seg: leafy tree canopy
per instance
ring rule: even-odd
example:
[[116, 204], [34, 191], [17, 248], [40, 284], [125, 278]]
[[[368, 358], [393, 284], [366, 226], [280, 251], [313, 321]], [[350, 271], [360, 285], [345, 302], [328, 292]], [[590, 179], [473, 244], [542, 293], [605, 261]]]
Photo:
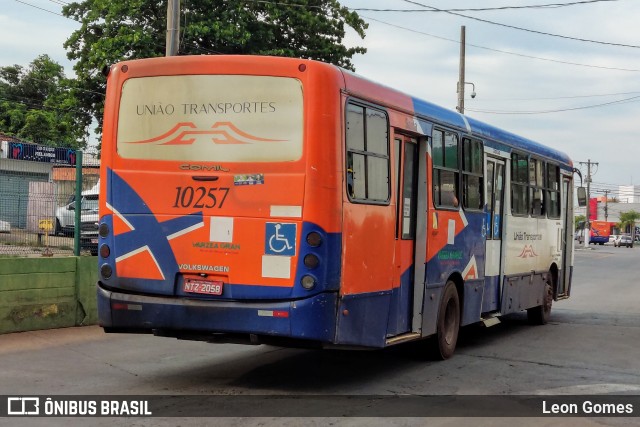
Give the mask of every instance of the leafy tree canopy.
[[90, 116], [85, 116], [87, 122], [82, 122], [78, 103], [75, 97], [74, 81], [66, 78], [62, 66], [53, 61], [46, 55], [40, 55], [26, 68], [19, 65], [8, 66], [0, 68], [0, 131], [16, 137], [44, 145], [80, 148], [84, 145], [82, 141]]
[[620, 213], [620, 221], [618, 225], [621, 230], [625, 230], [629, 229], [633, 233], [637, 222], [640, 222], [640, 213], [633, 210], [628, 211]]
[[[274, 55], [315, 59], [335, 64], [350, 69], [354, 69], [351, 59], [355, 54], [367, 52], [363, 47], [348, 48], [342, 44], [346, 26], [350, 27], [363, 39], [367, 25], [357, 14], [340, 5], [337, 0], [300, 0], [286, 2], [247, 0], [207, 0], [183, 1], [181, 5], [181, 29], [179, 55], [225, 54], [251, 54]], [[104, 93], [104, 79], [100, 73], [104, 67], [122, 60], [161, 56], [165, 54], [167, 12], [167, 1], [151, 0], [114, 1], [110, 0], [86, 0], [72, 3], [63, 8], [63, 14], [80, 22], [81, 26], [65, 43], [69, 58], [77, 61], [75, 68], [78, 82], [85, 90], [80, 101], [84, 108], [91, 111], [101, 125], [104, 98], [97, 94]]]

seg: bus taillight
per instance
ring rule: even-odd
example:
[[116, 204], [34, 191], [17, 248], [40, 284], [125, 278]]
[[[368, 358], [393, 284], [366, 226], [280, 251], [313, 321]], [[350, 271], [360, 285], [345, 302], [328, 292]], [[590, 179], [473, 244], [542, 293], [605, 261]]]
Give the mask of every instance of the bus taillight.
[[302, 277], [301, 282], [302, 287], [307, 290], [312, 290], [316, 285], [316, 280], [313, 276], [309, 275], [306, 275]]
[[100, 237], [105, 238], [109, 235], [110, 231], [108, 224], [107, 224], [103, 222], [103, 223], [100, 224], [98, 231]]
[[307, 238], [306, 239], [309, 246], [314, 247], [319, 247], [322, 243], [322, 238], [320, 234], [314, 231], [307, 234]]
[[315, 269], [320, 263], [320, 261], [318, 257], [314, 254], [309, 254], [304, 257], [304, 264], [307, 268], [311, 269]]
[[106, 244], [102, 244], [100, 247], [100, 256], [103, 258], [108, 258], [110, 254], [110, 249], [108, 245]]
[[108, 264], [103, 264], [100, 268], [100, 272], [103, 278], [108, 279], [112, 276], [113, 272], [113, 271], [112, 267]]

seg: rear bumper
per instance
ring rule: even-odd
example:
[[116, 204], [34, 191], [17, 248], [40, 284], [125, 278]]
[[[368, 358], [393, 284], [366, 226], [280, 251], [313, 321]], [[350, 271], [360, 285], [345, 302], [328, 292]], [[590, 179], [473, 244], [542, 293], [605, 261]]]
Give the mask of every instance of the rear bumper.
[[124, 293], [105, 287], [103, 283], [97, 282], [97, 296], [99, 324], [108, 332], [154, 333], [158, 335], [175, 336], [180, 338], [199, 337], [194, 339], [216, 341], [215, 334], [245, 334], [255, 336], [290, 338], [326, 343], [333, 343], [335, 335], [337, 293], [322, 293], [306, 299], [279, 301], [252, 302], [199, 300], [180, 297], [166, 297]]
[[590, 243], [596, 243], [601, 244], [608, 243], [609, 241], [609, 237], [603, 238], [605, 237], [591, 237], [590, 239]]

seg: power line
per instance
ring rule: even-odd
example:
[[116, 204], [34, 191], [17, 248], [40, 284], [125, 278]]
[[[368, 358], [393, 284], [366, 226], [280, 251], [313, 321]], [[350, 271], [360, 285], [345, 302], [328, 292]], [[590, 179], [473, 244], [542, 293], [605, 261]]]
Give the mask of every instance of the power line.
[[635, 100], [640, 100], [640, 95], [620, 100], [604, 103], [585, 106], [575, 107], [569, 108], [548, 110], [530, 111], [522, 111], [488, 110], [467, 108], [467, 110], [474, 112], [492, 114], [517, 115], [539, 114], [554, 113], [570, 111], [589, 109], [620, 104], [625, 103], [634, 102], [638, 102]]
[[607, 186], [611, 187], [614, 186], [636, 186], [640, 188], [640, 185], [636, 184], [617, 184], [598, 182], [594, 182], [594, 185]]
[[475, 100], [476, 102], [491, 101], [527, 101], [548, 100], [571, 99], [586, 98], [599, 97], [616, 96], [623, 95], [640, 94], [640, 91], [633, 91], [631, 92], [623, 92], [604, 94], [578, 95], [569, 96], [551, 97], [524, 98], [484, 98], [484, 96], [482, 100]]
[[[404, 13], [422, 12], [433, 13], [442, 12], [446, 13], [451, 12], [473, 12], [496, 11], [522, 9], [551, 9], [593, 3], [618, 1], [620, 0], [586, 0], [567, 3], [557, 3], [534, 5], [512, 6], [491, 7], [483, 8], [468, 8], [446, 9], [436, 9], [432, 10], [418, 9], [387, 9], [365, 8], [350, 8], [350, 10], [359, 11], [384, 12], [406, 12]], [[273, 3], [271, 2], [258, 0], [257, 3]], [[285, 3], [274, 3], [275, 4], [289, 4]]]
[[[565, 3], [556, 3], [533, 5], [511, 6], [490, 7], [478, 8], [432, 9], [434, 10], [417, 9], [363, 8], [355, 8], [345, 7], [348, 9], [354, 11], [387, 12], [402, 12], [411, 13], [416, 12], [420, 13], [455, 12], [465, 12], [463, 11], [476, 12], [523, 9], [552, 9], [571, 6], [602, 2], [611, 2], [620, 0], [584, 0]], [[322, 9], [322, 6], [310, 5], [291, 2], [283, 2], [264, 0], [245, 0], [245, 2], [250, 3], [268, 4], [309, 9]]]
[[640, 69], [634, 69], [614, 67], [601, 66], [589, 64], [585, 64], [573, 62], [539, 57], [513, 52], [500, 50], [467, 43], [467, 45], [481, 49], [502, 53], [521, 57], [526, 58], [550, 62], [583, 67], [590, 68], [610, 70], [618, 71], [633, 72], [640, 72]]
[[540, 31], [515, 26], [496, 22], [467, 15], [465, 15], [455, 12], [450, 12], [416, 2], [412, 0], [402, 0], [405, 2], [427, 8], [433, 10], [442, 11], [449, 14], [481, 22], [527, 32], [559, 38], [567, 39], [577, 41], [613, 46], [633, 48], [640, 48], [638, 45], [631, 45], [619, 43], [609, 42], [580, 38], [556, 34]]
[[[634, 69], [613, 67], [601, 66], [565, 61], [528, 55], [515, 52], [501, 50], [470, 43], [466, 43], [466, 45], [480, 49], [526, 58], [531, 59], [582, 67], [617, 71], [634, 72], [640, 72], [640, 69]], [[362, 18], [396, 28], [442, 40], [458, 44], [460, 43], [460, 41], [440, 36], [394, 24], [367, 16], [361, 15]]]
[[69, 18], [59, 13], [43, 8], [21, 0], [14, 0], [17, 2], [46, 12], [72, 20], [76, 22], [79, 22], [74, 19]]
[[[386, 9], [364, 8], [346, 8], [353, 11], [390, 12], [439, 12], [446, 13], [482, 22], [528, 32], [578, 41], [632, 48], [640, 48], [638, 45], [631, 45], [572, 37], [534, 30], [524, 28], [482, 19], [457, 13], [460, 11], [473, 11], [471, 12], [502, 10], [512, 9], [555, 8], [593, 3], [618, 1], [620, 0], [588, 0], [565, 3], [556, 3], [537, 5], [513, 6], [506, 6], [491, 8], [471, 8], [449, 9], [440, 9], [413, 1], [407, 0], [402, 0], [408, 3], [420, 6], [428, 9]], [[264, 0], [244, 0], [247, 2], [280, 5], [291, 7], [308, 8], [306, 9], [314, 8], [321, 9], [321, 6], [307, 5]], [[551, 61], [576, 65], [582, 65], [568, 62], [558, 61]], [[375, 21], [375, 19], [362, 16], [363, 18], [370, 19]], [[621, 69], [625, 71], [640, 71], [638, 70], [631, 70]], [[596, 68], [604, 68], [609, 69], [609, 67], [593, 67]], [[526, 57], [528, 55], [519, 55]]]
[[[81, 20], [77, 20], [73, 18], [54, 12], [20, 0], [14, 0], [17, 2], [37, 9], [71, 20], [75, 22], [81, 22]], [[221, 54], [221, 52], [215, 51], [198, 46], [189, 46], [190, 48], [195, 50], [198, 52], [210, 54], [215, 55]], [[69, 4], [64, 2], [60, 1], [60, 3], [54, 0], [48, 0], [54, 3], [67, 5]], [[156, 44], [157, 46], [161, 46], [160, 44]]]
[[[476, 48], [525, 58], [582, 67], [609, 70], [631, 72], [640, 72], [640, 69], [635, 69], [603, 66], [593, 65], [540, 57], [514, 52], [497, 49], [484, 46], [467, 43], [467, 45]], [[423, 32], [387, 22], [370, 17], [362, 16], [362, 18], [400, 29], [459, 44], [459, 41]], [[259, 0], [245, 0], [248, 2], [254, 2], [310, 8], [320, 8], [320, 6], [314, 6]], [[46, 9], [44, 9], [21, 0], [14, 1], [75, 21], [73, 22], [81, 22], [77, 20]], [[189, 46], [197, 51], [212, 54], [221, 54], [221, 52], [211, 50], [197, 46]], [[448, 12], [450, 11], [433, 8], [435, 12]], [[593, 0], [590, 2], [601, 1], [619, 1], [617, 0]], [[571, 4], [589, 3], [587, 2], [573, 2]], [[356, 8], [352, 8], [349, 10], [361, 10]], [[429, 6], [420, 5], [424, 7], [431, 7]], [[476, 18], [468, 17], [472, 19]], [[49, 1], [55, 2], [54, 0]]]
[[625, 195], [640, 195], [640, 189], [635, 189], [639, 186], [633, 186], [634, 188], [632, 191], [625, 190], [625, 189], [621, 190], [620, 187], [630, 187], [627, 185], [620, 185], [612, 184], [607, 186], [603, 186], [594, 184], [592, 190], [602, 192], [606, 191], [619, 193], [621, 192]]

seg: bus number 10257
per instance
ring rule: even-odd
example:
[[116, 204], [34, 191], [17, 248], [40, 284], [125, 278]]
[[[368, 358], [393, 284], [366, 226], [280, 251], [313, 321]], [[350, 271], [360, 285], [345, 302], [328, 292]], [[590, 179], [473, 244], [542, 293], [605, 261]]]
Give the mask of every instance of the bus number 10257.
[[195, 187], [187, 186], [185, 187], [176, 187], [176, 195], [173, 207], [179, 207], [186, 208], [190, 207], [199, 208], [222, 208], [230, 189], [227, 187], [212, 187], [208, 188], [204, 187]]

